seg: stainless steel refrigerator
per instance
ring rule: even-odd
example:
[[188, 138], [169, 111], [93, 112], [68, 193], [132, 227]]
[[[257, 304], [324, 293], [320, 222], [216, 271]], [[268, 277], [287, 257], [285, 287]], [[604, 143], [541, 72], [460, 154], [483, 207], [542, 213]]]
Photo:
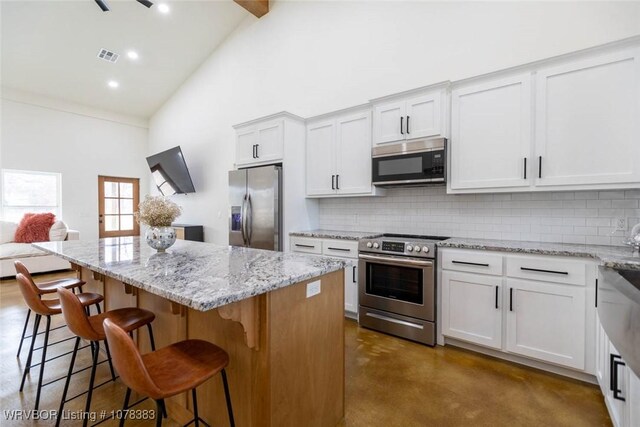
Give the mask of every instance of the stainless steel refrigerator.
[[282, 168], [278, 166], [265, 166], [260, 167], [230, 171], [229, 176], [230, 206], [229, 229], [229, 244], [235, 246], [242, 246], [279, 251], [283, 249], [282, 242]]

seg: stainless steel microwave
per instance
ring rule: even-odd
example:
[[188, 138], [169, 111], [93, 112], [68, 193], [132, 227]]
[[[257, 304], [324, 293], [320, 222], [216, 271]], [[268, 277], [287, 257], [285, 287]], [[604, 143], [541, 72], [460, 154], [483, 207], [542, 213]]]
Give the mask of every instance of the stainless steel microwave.
[[446, 178], [446, 145], [447, 141], [444, 137], [439, 139], [422, 140], [376, 147], [372, 149], [372, 183], [377, 186], [426, 185], [444, 183]]

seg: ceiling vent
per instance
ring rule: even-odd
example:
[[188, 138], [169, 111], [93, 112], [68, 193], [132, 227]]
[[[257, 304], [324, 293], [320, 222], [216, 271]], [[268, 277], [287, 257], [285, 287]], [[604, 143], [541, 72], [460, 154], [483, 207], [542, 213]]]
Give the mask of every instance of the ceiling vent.
[[111, 63], [116, 63], [120, 55], [116, 53], [103, 48], [99, 51], [97, 57]]

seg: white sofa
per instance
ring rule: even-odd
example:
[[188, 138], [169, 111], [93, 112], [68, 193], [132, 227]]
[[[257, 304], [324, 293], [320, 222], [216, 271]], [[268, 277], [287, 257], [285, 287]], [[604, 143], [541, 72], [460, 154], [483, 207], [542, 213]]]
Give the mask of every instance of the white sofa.
[[[34, 247], [29, 243], [17, 243], [13, 241], [17, 224], [6, 221], [0, 221], [0, 229], [2, 232], [0, 236], [0, 278], [15, 276], [14, 260], [19, 260], [24, 263], [28, 270], [32, 273], [37, 273], [69, 269], [70, 263], [54, 255], [50, 255]], [[60, 240], [79, 240], [79, 232], [74, 230], [69, 230], [65, 224], [61, 221], [56, 221], [51, 230], [49, 236], [51, 241]]]

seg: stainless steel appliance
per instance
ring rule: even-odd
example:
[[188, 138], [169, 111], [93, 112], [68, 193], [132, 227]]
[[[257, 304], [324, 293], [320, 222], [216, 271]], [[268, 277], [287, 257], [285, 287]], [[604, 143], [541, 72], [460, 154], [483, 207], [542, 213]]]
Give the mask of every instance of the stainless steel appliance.
[[417, 141], [379, 146], [372, 149], [372, 183], [377, 186], [395, 186], [441, 184], [445, 182], [446, 176], [446, 146], [447, 140], [442, 137], [437, 139], [421, 140]]
[[447, 238], [436, 236], [418, 236], [391, 234], [386, 234], [379, 238], [363, 240], [359, 242], [359, 322], [361, 326], [398, 336], [433, 346], [436, 338], [436, 243]]
[[282, 168], [278, 166], [265, 166], [254, 168], [229, 171], [230, 210], [229, 225], [229, 244], [235, 246], [241, 246], [278, 251], [282, 250], [282, 213]]

